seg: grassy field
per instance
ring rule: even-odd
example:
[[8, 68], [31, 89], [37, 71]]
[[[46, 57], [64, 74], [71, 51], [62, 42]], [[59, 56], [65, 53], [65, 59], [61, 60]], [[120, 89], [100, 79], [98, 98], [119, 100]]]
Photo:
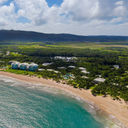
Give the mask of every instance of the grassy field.
[[26, 49], [26, 50], [33, 49], [43, 49], [41, 50], [46, 49], [54, 49], [52, 50], [59, 49], [82, 49], [80, 50], [87, 49], [93, 49], [91, 50], [95, 49], [94, 50], [98, 49], [99, 50], [112, 51], [114, 49], [127, 49], [128, 47], [128, 43], [124, 42], [97, 42], [93, 43], [85, 42], [82, 43], [82, 42], [77, 43], [79, 42], [64, 42], [56, 43], [52, 43], [46, 42], [48, 43], [36, 42], [22, 42], [22, 43], [20, 42], [16, 43], [15, 41], [14, 43], [12, 42], [8, 43], [5, 43], [4, 46], [1, 42], [0, 44], [0, 48], [4, 49], [7, 48], [8, 50], [12, 49], [16, 50], [14, 49], [21, 49], [19, 50]]
[[128, 48], [128, 45], [107, 45], [101, 44], [87, 43], [80, 43], [78, 44], [69, 44], [63, 45], [65, 44], [51, 45], [45, 45], [45, 47], [49, 47], [62, 48], [68, 48], [66, 47], [71, 48], [80, 48], [84, 49], [85, 48], [93, 49], [97, 49], [109, 47], [120, 47], [125, 48], [123, 47]]

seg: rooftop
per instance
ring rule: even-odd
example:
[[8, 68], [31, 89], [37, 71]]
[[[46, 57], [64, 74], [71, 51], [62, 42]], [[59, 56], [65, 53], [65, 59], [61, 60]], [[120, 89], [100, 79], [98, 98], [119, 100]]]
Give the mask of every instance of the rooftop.
[[95, 79], [94, 80], [94, 81], [99, 82], [105, 82], [105, 79], [103, 78], [97, 78]]

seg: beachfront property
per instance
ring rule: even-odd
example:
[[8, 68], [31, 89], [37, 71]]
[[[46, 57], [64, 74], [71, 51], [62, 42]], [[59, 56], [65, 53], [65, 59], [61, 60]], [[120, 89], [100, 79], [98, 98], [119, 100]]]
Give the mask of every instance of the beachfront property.
[[27, 70], [29, 68], [29, 64], [27, 63], [19, 63], [19, 65], [18, 65], [20, 70]]
[[36, 71], [38, 68], [38, 64], [32, 63], [30, 64], [26, 63], [22, 63], [15, 61], [11, 63], [11, 68], [14, 69], [27, 70], [32, 71]]
[[60, 72], [52, 69], [47, 69], [47, 71], [56, 72], [54, 73], [58, 73]]
[[14, 69], [19, 69], [19, 67], [20, 63], [16, 61], [11, 63], [11, 68]]
[[32, 63], [30, 64], [28, 64], [28, 70], [31, 71], [36, 71], [38, 68], [38, 64]]
[[73, 74], [68, 73], [62, 77], [66, 80], [70, 79], [74, 79], [75, 78]]

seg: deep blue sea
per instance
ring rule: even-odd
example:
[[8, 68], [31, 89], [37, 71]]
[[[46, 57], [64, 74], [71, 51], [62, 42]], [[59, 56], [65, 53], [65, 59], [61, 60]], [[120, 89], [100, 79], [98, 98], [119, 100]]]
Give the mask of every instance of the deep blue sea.
[[0, 77], [0, 128], [109, 128], [116, 127], [110, 122], [97, 112], [89, 104], [85, 103], [79, 99], [59, 90], [52, 88], [50, 88], [45, 86], [26, 84], [28, 83], [17, 82], [13, 79], [6, 78], [2, 77]]

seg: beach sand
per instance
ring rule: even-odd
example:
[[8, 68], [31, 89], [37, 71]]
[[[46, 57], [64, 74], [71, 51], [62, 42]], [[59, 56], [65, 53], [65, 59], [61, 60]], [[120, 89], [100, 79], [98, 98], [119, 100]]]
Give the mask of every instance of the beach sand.
[[9, 77], [14, 78], [23, 82], [28, 82], [34, 84], [39, 84], [46, 85], [51, 87], [55, 87], [55, 88], [63, 90], [72, 94], [78, 97], [79, 97], [84, 100], [93, 104], [101, 110], [102, 110], [108, 114], [109, 115], [110, 113], [111, 117], [115, 118], [120, 121], [121, 125], [121, 128], [128, 128], [128, 104], [126, 104], [123, 100], [121, 101], [113, 100], [109, 95], [108, 97], [96, 96], [96, 97], [92, 95], [90, 90], [87, 90], [74, 88], [71, 86], [65, 84], [57, 83], [56, 82], [52, 80], [48, 80], [41, 78], [25, 76], [26, 75], [19, 75], [11, 73], [0, 71], [0, 75]]

